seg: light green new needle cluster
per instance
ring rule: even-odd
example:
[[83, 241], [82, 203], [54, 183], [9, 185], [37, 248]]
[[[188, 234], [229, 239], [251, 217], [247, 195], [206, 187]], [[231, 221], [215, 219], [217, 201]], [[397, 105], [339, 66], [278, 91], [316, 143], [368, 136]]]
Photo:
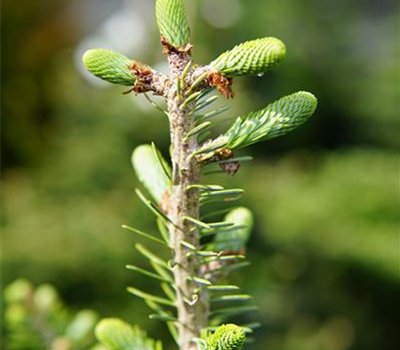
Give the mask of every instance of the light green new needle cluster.
[[209, 65], [214, 68], [225, 76], [230, 77], [245, 75], [262, 74], [275, 66], [285, 58], [286, 52], [286, 48], [283, 42], [276, 38], [272, 37], [267, 37], [245, 42], [222, 54]]
[[97, 77], [110, 83], [128, 86], [133, 86], [135, 83], [135, 76], [129, 68], [133, 61], [120, 53], [106, 49], [92, 49], [85, 52], [82, 59], [84, 65], [88, 71]]
[[180, 0], [157, 0], [156, 5], [156, 17], [158, 26], [161, 34], [167, 41], [169, 43], [175, 46], [183, 46], [190, 42], [190, 32], [183, 2]]
[[226, 324], [218, 327], [214, 334], [209, 337], [207, 341], [207, 346], [208, 344], [207, 350], [239, 350], [243, 347], [246, 337], [244, 332], [242, 328], [236, 325], [232, 324]]
[[264, 109], [251, 113], [243, 117], [238, 117], [236, 121], [233, 125], [223, 136], [226, 140], [226, 147], [230, 149], [241, 148], [248, 146], [257, 142], [268, 140], [285, 134], [293, 130], [305, 122], [314, 113], [317, 106], [317, 99], [313, 94], [304, 91], [300, 91], [282, 98], [270, 104]]

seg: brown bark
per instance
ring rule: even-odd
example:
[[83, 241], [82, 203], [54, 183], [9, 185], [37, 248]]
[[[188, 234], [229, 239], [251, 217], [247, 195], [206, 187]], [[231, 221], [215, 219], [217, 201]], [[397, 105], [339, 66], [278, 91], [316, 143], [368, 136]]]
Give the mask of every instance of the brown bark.
[[[173, 52], [168, 53], [171, 75], [171, 82], [167, 94], [168, 111], [170, 122], [170, 127], [172, 151], [173, 184], [169, 211], [168, 215], [173, 223], [169, 226], [170, 241], [174, 256], [174, 264], [173, 271], [177, 297], [178, 329], [180, 350], [191, 350], [196, 349], [196, 345], [192, 342], [193, 337], [200, 337], [200, 331], [208, 325], [208, 319], [209, 303], [206, 289], [199, 289], [199, 285], [189, 279], [193, 276], [201, 277], [198, 257], [187, 255], [191, 251], [180, 243], [183, 241], [188, 242], [199, 249], [200, 239], [198, 229], [184, 217], [199, 219], [199, 196], [196, 189], [189, 189], [190, 185], [199, 184], [201, 171], [200, 165], [191, 154], [198, 149], [196, 137], [185, 138], [194, 126], [193, 119], [190, 113], [194, 107], [193, 103], [182, 105], [189, 91], [190, 83], [178, 94], [176, 80], [181, 78], [182, 72], [191, 59], [190, 54], [186, 52]], [[193, 81], [192, 72], [190, 70], [188, 82]]]

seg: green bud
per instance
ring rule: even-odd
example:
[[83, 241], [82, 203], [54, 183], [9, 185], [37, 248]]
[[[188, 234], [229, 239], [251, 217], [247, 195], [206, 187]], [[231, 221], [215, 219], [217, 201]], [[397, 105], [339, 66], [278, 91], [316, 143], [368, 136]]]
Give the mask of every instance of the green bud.
[[182, 0], [156, 0], [156, 18], [160, 33], [167, 41], [169, 43], [175, 46], [183, 46], [189, 43], [190, 37], [190, 32], [183, 2]]
[[115, 84], [127, 86], [133, 86], [135, 83], [135, 76], [130, 69], [130, 66], [134, 61], [119, 53], [111, 50], [103, 49], [93, 49], [86, 51], [82, 58], [83, 63], [88, 71], [97, 77], [108, 82]]
[[[168, 166], [157, 149], [153, 149], [151, 145], [141, 145], [134, 150], [131, 160], [134, 169], [139, 179], [157, 203], [160, 204], [165, 197], [165, 195], [169, 193], [171, 185], [170, 181], [165, 172], [163, 166], [160, 162], [163, 162], [164, 166]], [[155, 152], [159, 153], [159, 157], [156, 156]]]
[[231, 231], [227, 229], [221, 231], [216, 234], [215, 239], [215, 249], [218, 251], [223, 251], [238, 252], [244, 248], [250, 236], [253, 225], [253, 216], [250, 210], [243, 207], [239, 207], [229, 212], [224, 218], [224, 222], [229, 222], [234, 224], [235, 226]]
[[95, 334], [98, 340], [103, 344], [113, 350], [122, 350], [135, 349], [136, 342], [134, 333], [132, 327], [126, 323], [121, 320], [114, 318], [109, 318], [101, 321], [97, 325], [95, 330]]
[[245, 342], [246, 338], [245, 334], [241, 327], [233, 324], [228, 324], [219, 326], [217, 329], [207, 340], [208, 350], [241, 350]]
[[239, 117], [231, 128], [223, 135], [220, 138], [225, 141], [225, 147], [232, 149], [245, 147], [258, 142], [274, 138], [285, 134], [295, 129], [308, 120], [311, 115], [315, 112], [317, 105], [317, 99], [312, 93], [301, 91], [296, 93], [286, 96], [270, 104], [266, 108], [256, 112], [253, 112], [243, 117]]
[[210, 63], [210, 66], [214, 68], [226, 77], [232, 77], [244, 75], [262, 74], [278, 64], [285, 58], [286, 52], [286, 48], [283, 42], [278, 39], [271, 37], [262, 38], [243, 43], [220, 55], [217, 59]]

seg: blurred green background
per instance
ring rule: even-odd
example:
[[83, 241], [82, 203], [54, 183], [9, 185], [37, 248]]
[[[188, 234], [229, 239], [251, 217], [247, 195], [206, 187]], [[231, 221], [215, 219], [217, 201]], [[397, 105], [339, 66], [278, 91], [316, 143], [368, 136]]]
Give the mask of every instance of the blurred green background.
[[[244, 291], [254, 294], [261, 311], [240, 319], [242, 323], [258, 321], [263, 325], [256, 333], [257, 341], [247, 347], [254, 350], [395, 350], [400, 344], [398, 326], [399, 304], [399, 162], [399, 4], [393, 0], [267, 0], [186, 0], [191, 21], [195, 60], [206, 64], [223, 51], [244, 40], [274, 35], [287, 43], [288, 55], [285, 62], [262, 78], [252, 77], [237, 79], [234, 85], [237, 97], [229, 103], [232, 107], [225, 119], [256, 109], [281, 96], [300, 90], [311, 90], [319, 99], [319, 109], [310, 122], [287, 136], [246, 149], [241, 154], [254, 156], [255, 161], [245, 164], [235, 177], [214, 176], [208, 180], [246, 188], [242, 203], [255, 211], [256, 228], [249, 245], [248, 255], [252, 265], [236, 276]], [[36, 284], [46, 282], [55, 285], [68, 305], [75, 309], [92, 308], [102, 316], [117, 316], [142, 325], [154, 336], [168, 338], [164, 326], [147, 319], [147, 310], [142, 302], [124, 292], [127, 285], [153, 286], [125, 269], [125, 264], [141, 261], [133, 247], [137, 238], [120, 229], [121, 224], [130, 224], [143, 229], [153, 229], [152, 218], [134, 195], [134, 188], [138, 185], [130, 165], [130, 153], [137, 145], [155, 140], [165, 155], [169, 143], [166, 117], [151, 109], [143, 97], [122, 96], [124, 89], [103, 84], [83, 72], [80, 57], [86, 49], [97, 47], [111, 48], [164, 69], [153, 10], [153, 0], [3, 0], [2, 5], [1, 95], [2, 113], [2, 179], [3, 285], [23, 276]]]

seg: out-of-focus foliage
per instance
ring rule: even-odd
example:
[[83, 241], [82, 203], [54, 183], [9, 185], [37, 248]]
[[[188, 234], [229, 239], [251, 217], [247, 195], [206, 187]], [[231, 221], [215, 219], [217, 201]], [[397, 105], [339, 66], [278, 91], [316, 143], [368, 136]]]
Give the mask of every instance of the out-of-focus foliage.
[[[295, 154], [280, 163], [249, 176], [253, 184], [265, 181], [271, 185], [268, 196], [256, 194], [252, 199], [258, 203], [259, 224], [266, 228], [264, 238], [276, 245], [286, 244], [304, 246], [320, 255], [339, 260], [352, 262], [393, 281], [398, 277], [398, 248], [393, 244], [397, 238], [398, 213], [397, 206], [399, 185], [393, 175], [398, 164], [397, 153], [381, 153], [374, 150], [353, 149], [346, 152], [338, 151], [320, 159], [314, 154]], [[274, 186], [278, 182], [284, 182], [285, 186]]]
[[[192, 18], [195, 61], [207, 63], [242, 41], [273, 35], [285, 41], [288, 49], [287, 57], [278, 70], [268, 71], [263, 79], [243, 78], [233, 85], [236, 95], [228, 115], [241, 115], [300, 88], [315, 92], [319, 100], [318, 112], [309, 123], [291, 135], [251, 148], [255, 162], [244, 163], [236, 177], [224, 180], [231, 186], [246, 187], [243, 204], [255, 211], [255, 229], [249, 243], [248, 256], [253, 264], [238, 277], [245, 290], [253, 294], [261, 312], [239, 322], [259, 319], [263, 327], [254, 333], [257, 340], [249, 349], [293, 350], [392, 350], [399, 342], [397, 324], [398, 294], [398, 162], [396, 154], [399, 141], [398, 3], [394, 1], [244, 0], [218, 0], [184, 1]], [[133, 193], [136, 183], [129, 164], [130, 154], [137, 145], [155, 140], [165, 155], [168, 138], [166, 117], [149, 110], [143, 97], [121, 96], [125, 88], [93, 89], [77, 72], [74, 62], [75, 48], [122, 3], [115, 1], [16, 1], [2, 3], [2, 137], [3, 187], [2, 230], [4, 234], [4, 283], [26, 276], [36, 283], [51, 281], [74, 308], [94, 308], [104, 316], [116, 315], [132, 323], [140, 318], [145, 329], [163, 339], [167, 332], [158, 323], [145, 319], [146, 309], [123, 290], [135, 279], [135, 285], [149, 283], [123, 268], [125, 264], [139, 261], [133, 246], [134, 239], [120, 228], [120, 224], [131, 224], [140, 229], [154, 229]], [[142, 28], [153, 40], [145, 43], [149, 58], [134, 52], [124, 52], [127, 56], [154, 63], [161, 60], [158, 32]], [[232, 26], [227, 29], [213, 27], [215, 16], [218, 23]], [[222, 118], [224, 131], [233, 122]], [[134, 33], [128, 31], [127, 43], [133, 40]], [[129, 0], [130, 5], [148, 2]]]
[[[157, 204], [161, 203], [170, 190], [171, 182], [166, 172], [170, 173], [171, 171], [165, 160], [155, 146], [147, 145], [142, 145], [137, 147], [132, 154], [131, 159], [132, 165], [136, 173], [138, 179], [142, 182], [146, 189], [151, 195]], [[163, 168], [162, 164], [166, 165]]]
[[248, 209], [243, 207], [239, 207], [232, 210], [224, 217], [224, 221], [238, 226], [233, 230], [226, 229], [216, 233], [216, 236], [213, 243], [213, 249], [220, 251], [236, 252], [240, 252], [244, 250], [252, 232], [254, 223], [253, 216], [252, 212]]
[[138, 326], [133, 327], [119, 319], [113, 318], [108, 318], [100, 321], [96, 327], [95, 332], [97, 339], [109, 349], [112, 350], [162, 350], [162, 346], [160, 342], [156, 342], [151, 339], [147, 338], [146, 333], [141, 330]]
[[7, 286], [4, 291], [5, 308], [4, 313], [5, 332], [2, 338], [2, 346], [8, 350], [41, 350], [45, 349], [52, 350], [77, 350], [94, 349], [91, 347], [95, 344], [94, 333], [94, 329], [99, 317], [95, 312], [89, 310], [85, 310], [72, 314], [63, 304], [53, 286], [46, 284], [41, 285], [34, 289], [32, 285], [27, 281], [23, 279], [19, 279]]

